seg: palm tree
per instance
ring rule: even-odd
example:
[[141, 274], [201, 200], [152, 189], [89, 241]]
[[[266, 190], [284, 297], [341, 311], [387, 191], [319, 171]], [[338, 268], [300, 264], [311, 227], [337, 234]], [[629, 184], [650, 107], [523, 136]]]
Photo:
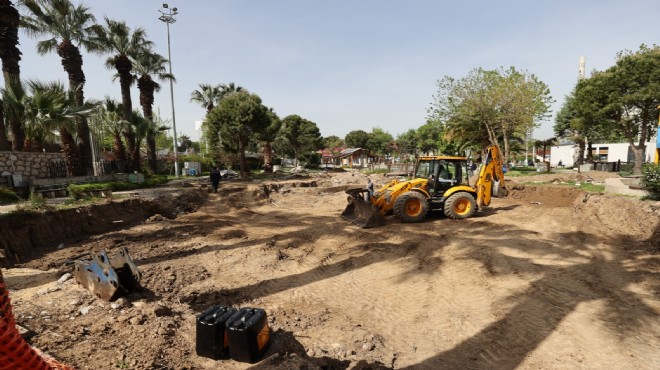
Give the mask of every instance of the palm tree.
[[[0, 0], [0, 59], [2, 62], [2, 67], [5, 85], [6, 90], [10, 88], [12, 84], [20, 84], [20, 71], [19, 62], [21, 59], [21, 53], [17, 46], [19, 42], [18, 39], [18, 30], [20, 21], [19, 13], [10, 0]], [[2, 113], [6, 118], [9, 124], [12, 135], [12, 150], [17, 151], [22, 150], [24, 141], [24, 133], [21, 121], [19, 117], [13, 115], [6, 111]], [[6, 132], [4, 122], [1, 122], [0, 131]], [[5, 150], [9, 148], [3, 146], [0, 150]]]
[[235, 84], [234, 82], [230, 82], [227, 84], [222, 84], [221, 87], [220, 96], [218, 100], [218, 102], [230, 94], [237, 92], [248, 92], [247, 89]]
[[190, 101], [192, 102], [199, 103], [202, 107], [206, 109], [207, 115], [215, 106], [219, 101], [222, 95], [222, 85], [199, 84], [199, 89], [192, 92]]
[[[139, 54], [150, 49], [152, 42], [146, 39], [146, 31], [142, 28], [137, 28], [133, 31], [127, 26], [125, 22], [117, 21], [105, 17], [105, 25], [93, 28], [96, 35], [94, 40], [104, 51], [112, 54], [106, 61], [106, 67], [116, 69], [120, 82], [122, 101], [122, 117], [125, 121], [130, 122], [132, 114], [132, 105], [130, 89], [133, 80], [131, 72], [133, 68], [133, 64], [131, 59], [136, 59]], [[125, 129], [123, 133], [125, 139], [130, 153], [134, 153], [136, 149], [136, 134], [131, 125], [124, 125]]]
[[159, 131], [159, 126], [153, 123], [153, 112], [154, 92], [160, 90], [160, 85], [151, 77], [154, 76], [162, 81], [168, 79], [175, 80], [174, 76], [166, 71], [165, 65], [168, 61], [162, 56], [153, 52], [139, 54], [134, 61], [137, 81], [137, 86], [140, 92], [140, 103], [145, 118], [150, 122], [149, 129], [146, 136], [147, 148], [147, 154], [150, 167], [153, 172], [157, 171], [156, 152], [156, 136]]
[[[68, 74], [70, 90], [75, 92], [74, 104], [80, 107], [84, 105], [84, 92], [85, 76], [82, 69], [83, 60], [79, 49], [80, 45], [88, 51], [98, 51], [99, 47], [93, 40], [92, 29], [97, 19], [90, 13], [90, 8], [83, 5], [74, 6], [69, 0], [21, 0], [21, 4], [29, 11], [30, 15], [21, 16], [21, 25], [26, 31], [29, 36], [36, 38], [43, 36], [52, 37], [52, 38], [37, 42], [37, 50], [40, 56], [55, 51], [61, 58], [61, 62], [64, 69]], [[88, 171], [93, 171], [89, 126], [86, 117], [77, 117], [77, 125], [76, 130], [79, 143], [79, 149], [83, 168]]]
[[0, 151], [7, 151], [11, 150], [11, 144], [9, 143], [6, 130], [4, 112], [4, 101], [0, 95]]
[[121, 114], [122, 110], [120, 104], [108, 97], [106, 97], [100, 104], [100, 116], [103, 126], [113, 135], [113, 152], [117, 160], [121, 162], [122, 166], [126, 164], [127, 158], [126, 150], [122, 138], [123, 127], [126, 122], [122, 118]]
[[37, 127], [46, 132], [56, 130], [59, 134], [69, 176], [80, 175], [80, 160], [75, 139], [72, 133], [75, 129], [75, 117], [90, 115], [91, 111], [87, 106], [79, 107], [67, 93], [62, 85], [56, 82], [46, 83], [31, 81], [27, 84], [31, 95], [25, 95], [23, 104], [24, 110], [23, 116], [27, 126]]

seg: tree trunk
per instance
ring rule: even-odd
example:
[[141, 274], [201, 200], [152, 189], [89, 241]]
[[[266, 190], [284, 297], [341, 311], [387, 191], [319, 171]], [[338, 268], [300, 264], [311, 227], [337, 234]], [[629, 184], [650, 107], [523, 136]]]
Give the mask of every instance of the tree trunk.
[[639, 146], [631, 145], [632, 150], [635, 158], [635, 163], [633, 169], [633, 174], [636, 175], [641, 175], [642, 173], [642, 167], [644, 160], [644, 156], [646, 147], [645, 145]]
[[126, 55], [117, 55], [114, 61], [115, 67], [119, 75], [122, 99], [122, 118], [127, 121], [131, 120], [132, 107], [131, 94], [130, 90], [132, 79], [131, 75], [132, 63]]
[[155, 174], [157, 171], [156, 143], [156, 133], [151, 130], [147, 134], [146, 138], [147, 148], [147, 153], [149, 164], [151, 171]]
[[67, 166], [67, 176], [74, 176], [81, 175], [80, 166], [80, 160], [77, 151], [77, 147], [74, 139], [72, 134], [65, 128], [61, 127], [59, 131], [62, 144], [62, 149], [64, 153], [66, 166]]
[[139, 163], [136, 167], [135, 155], [136, 147], [136, 135], [134, 131], [130, 128], [123, 131], [122, 134], [126, 142], [127, 148], [127, 156], [128, 164], [127, 162], [129, 172], [136, 171], [134, 170], [139, 170]]
[[147, 133], [146, 139], [147, 145], [147, 155], [150, 169], [155, 174], [157, 170], [156, 145], [156, 137], [155, 128], [153, 122], [153, 110], [152, 110], [154, 99], [154, 92], [156, 88], [156, 85], [149, 75], [143, 75], [138, 80], [137, 85], [140, 92], [140, 103], [145, 117], [150, 123], [150, 129]]
[[272, 147], [270, 143], [271, 142], [265, 141], [264, 144], [263, 152], [264, 160], [264, 172], [268, 173], [272, 173], [273, 171], [273, 163]]
[[113, 150], [117, 159], [125, 164], [126, 160], [127, 160], [126, 151], [121, 136], [119, 132], [114, 132], [113, 135], [114, 141]]
[[[61, 59], [62, 66], [67, 73], [69, 78], [69, 87], [74, 97], [73, 102], [78, 108], [84, 104], [84, 94], [83, 87], [85, 83], [85, 76], [82, 69], [83, 61], [79, 49], [68, 40], [64, 40], [57, 46], [57, 52]], [[78, 139], [78, 148], [82, 167], [88, 174], [93, 172], [90, 131], [86, 117], [76, 117], [76, 128]]]
[[239, 153], [240, 173], [240, 177], [243, 178], [247, 177], [249, 173], [249, 170], [246, 157], [245, 154], [246, 142], [245, 144], [246, 140], [247, 139], [239, 138], [238, 149]]
[[[2, 69], [6, 88], [10, 87], [11, 83], [20, 83], [20, 71], [19, 62], [21, 59], [21, 53], [17, 46], [19, 44], [18, 31], [21, 16], [10, 0], [0, 0], [0, 59], [2, 62]], [[15, 151], [22, 151], [25, 135], [20, 117], [13, 114], [7, 114], [7, 118], [12, 136], [12, 149]]]
[[10, 151], [11, 149], [11, 145], [8, 140], [6, 126], [5, 128], [4, 117], [4, 112], [1, 102], [0, 105], [0, 151]]

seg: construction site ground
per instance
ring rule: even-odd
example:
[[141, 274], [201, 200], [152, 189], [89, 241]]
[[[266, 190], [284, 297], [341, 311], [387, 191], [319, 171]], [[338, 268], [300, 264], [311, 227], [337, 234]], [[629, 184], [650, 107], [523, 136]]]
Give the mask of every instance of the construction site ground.
[[[629, 197], [585, 193], [562, 182], [601, 181], [612, 174], [599, 172], [551, 174], [509, 179], [510, 197], [493, 200], [492, 205], [471, 219], [455, 221], [433, 212], [423, 223], [404, 224], [389, 216], [385, 227], [363, 230], [339, 217], [346, 204], [345, 189], [366, 185], [366, 176], [357, 172], [335, 172], [270, 180], [222, 182], [218, 193], [209, 193], [204, 180], [115, 198], [112, 211], [100, 204], [83, 206], [77, 212], [97, 221], [95, 232], [59, 240], [56, 236], [42, 236], [31, 250], [7, 254], [14, 266], [3, 270], [18, 323], [29, 330], [29, 343], [77, 369], [335, 369], [660, 369], [660, 203]], [[195, 355], [195, 323], [197, 314], [215, 304], [266, 309], [272, 331], [271, 341], [262, 361], [254, 365], [224, 359], [217, 361]], [[114, 302], [101, 301], [64, 274], [72, 270], [67, 260], [86, 251], [116, 251], [126, 246], [143, 275], [140, 289]], [[72, 227], [64, 216], [58, 224], [44, 225], [42, 229]], [[370, 175], [377, 185], [389, 180], [382, 175]], [[521, 184], [522, 179], [552, 184]], [[154, 205], [137, 212], [141, 202]]]

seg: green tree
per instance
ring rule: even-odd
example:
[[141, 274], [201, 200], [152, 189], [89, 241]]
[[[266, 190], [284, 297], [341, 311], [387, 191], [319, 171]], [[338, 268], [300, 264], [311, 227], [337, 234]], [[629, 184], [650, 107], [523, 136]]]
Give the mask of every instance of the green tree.
[[[0, 0], [0, 57], [5, 85], [5, 89], [10, 89], [14, 86], [20, 84], [20, 71], [19, 62], [21, 59], [21, 53], [17, 46], [19, 44], [18, 31], [20, 23], [20, 16], [18, 11], [10, 0]], [[3, 117], [8, 123], [12, 138], [12, 150], [19, 151], [23, 150], [24, 138], [24, 132], [21, 119], [11, 111], [3, 111]], [[6, 135], [6, 127], [3, 120], [0, 124], [0, 150], [8, 150], [8, 141]]]
[[146, 134], [147, 152], [148, 161], [151, 171], [155, 173], [157, 170], [156, 145], [156, 136], [158, 132], [164, 130], [164, 126], [158, 124], [154, 122], [153, 108], [154, 98], [154, 92], [160, 91], [160, 84], [154, 80], [154, 77], [159, 80], [175, 80], [174, 76], [167, 72], [165, 65], [168, 61], [164, 57], [152, 51], [138, 54], [134, 61], [134, 67], [136, 75], [133, 77], [137, 79], [137, 86], [140, 93], [140, 103], [144, 117], [149, 121], [148, 129]]
[[70, 98], [62, 85], [58, 83], [43, 83], [35, 81], [28, 82], [29, 95], [24, 95], [23, 107], [24, 111], [22, 116], [29, 127], [39, 127], [45, 132], [56, 130], [59, 134], [68, 170], [70, 176], [79, 175], [81, 170], [80, 161], [75, 140], [72, 134], [75, 130], [75, 118], [82, 115], [88, 116], [92, 111], [89, 107], [80, 107]]
[[116, 159], [124, 165], [126, 164], [127, 160], [126, 148], [122, 139], [122, 133], [124, 130], [124, 125], [128, 123], [122, 119], [122, 110], [120, 104], [108, 97], [107, 97], [101, 102], [98, 114], [104, 130], [110, 132], [113, 138], [113, 152]]
[[[120, 82], [122, 101], [122, 117], [125, 121], [130, 122], [132, 117], [132, 104], [130, 88], [133, 81], [132, 74], [133, 64], [132, 60], [136, 59], [140, 53], [148, 52], [152, 46], [152, 42], [146, 39], [146, 32], [143, 28], [130, 29], [125, 22], [112, 20], [105, 16], [105, 25], [99, 25], [93, 28], [95, 35], [93, 41], [98, 44], [102, 51], [111, 54], [105, 64], [107, 68], [116, 70]], [[123, 134], [130, 153], [134, 153], [136, 149], [136, 134], [132, 125], [125, 125]]]
[[344, 141], [346, 145], [351, 148], [364, 148], [366, 149], [368, 145], [369, 135], [368, 133], [362, 130], [352, 130], [345, 136]]
[[488, 71], [480, 68], [473, 70], [465, 77], [458, 80], [448, 76], [437, 82], [438, 92], [429, 111], [429, 119], [447, 123], [447, 132], [451, 137], [461, 141], [466, 145], [480, 145], [485, 148], [489, 143], [503, 146], [505, 161], [509, 158], [509, 143], [512, 138], [524, 136], [531, 128], [538, 125], [541, 120], [547, 118], [552, 102], [548, 87], [533, 74], [518, 71], [513, 67], [508, 68]]
[[297, 166], [299, 155], [301, 154], [322, 149], [323, 144], [321, 135], [318, 126], [313, 122], [296, 115], [289, 115], [283, 119], [281, 131], [287, 145], [287, 153], [293, 155]]
[[379, 157], [383, 157], [391, 153], [392, 149], [392, 145], [394, 140], [392, 135], [377, 127], [374, 127], [371, 133], [368, 134], [367, 149], [372, 153]]
[[432, 153], [434, 156], [440, 148], [444, 130], [441, 123], [437, 120], [428, 120], [425, 124], [419, 127], [416, 132], [418, 148], [424, 153]]
[[194, 90], [191, 94], [191, 97], [190, 101], [201, 105], [205, 109], [207, 114], [213, 109], [220, 99], [221, 95], [221, 91], [222, 85], [199, 84], [199, 89]]
[[[35, 38], [46, 36], [51, 38], [37, 42], [37, 50], [40, 56], [55, 51], [60, 57], [63, 68], [68, 75], [70, 91], [74, 92], [74, 103], [78, 106], [83, 106], [85, 102], [83, 86], [86, 80], [82, 69], [83, 61], [80, 51], [81, 46], [87, 50], [94, 52], [100, 49], [93, 39], [92, 27], [96, 21], [89, 8], [81, 4], [75, 7], [69, 0], [22, 0], [21, 3], [30, 13], [21, 17], [21, 26], [26, 30], [27, 34]], [[80, 157], [82, 165], [87, 172], [93, 172], [89, 126], [85, 117], [78, 117], [76, 130], [79, 144]]]
[[415, 155], [418, 148], [418, 142], [417, 131], [414, 129], [410, 129], [403, 133], [398, 135], [395, 141], [395, 147], [400, 156], [406, 159], [411, 156]]
[[255, 94], [251, 94], [245, 91], [231, 94], [223, 99], [206, 117], [204, 123], [212, 130], [220, 133], [223, 146], [228, 149], [239, 154], [240, 170], [240, 176], [244, 177], [249, 174], [249, 170], [245, 154], [246, 150], [250, 143], [257, 135], [268, 127], [271, 122], [267, 108], [263, 105], [260, 97]]
[[184, 134], [182, 134], [178, 136], [178, 151], [183, 152], [185, 152], [193, 148], [193, 142], [189, 136]]
[[323, 140], [323, 147], [331, 150], [345, 146], [344, 140], [334, 135], [330, 135], [332, 136], [324, 137]]
[[655, 135], [658, 116], [657, 107], [660, 103], [660, 47], [656, 46], [650, 48], [642, 44], [637, 52], [627, 51], [618, 53], [616, 64], [603, 72], [594, 72], [588, 83], [594, 87], [595, 105], [599, 112], [615, 122], [616, 130], [625, 136], [635, 156], [634, 174], [641, 174], [647, 139]]

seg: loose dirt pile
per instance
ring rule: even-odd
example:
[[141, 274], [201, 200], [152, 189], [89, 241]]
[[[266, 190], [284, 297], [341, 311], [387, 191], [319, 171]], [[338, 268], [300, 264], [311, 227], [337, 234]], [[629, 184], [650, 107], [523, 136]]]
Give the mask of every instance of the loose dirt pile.
[[[627, 198], [585, 194], [571, 187], [510, 184], [511, 194], [507, 199], [495, 199], [490, 207], [469, 220], [453, 221], [433, 213], [424, 223], [404, 224], [388, 217], [387, 226], [375, 229], [360, 229], [338, 217], [346, 204], [345, 189], [366, 184], [366, 176], [355, 173], [337, 173], [265, 182], [222, 182], [218, 194], [210, 194], [201, 207], [182, 207], [175, 217], [151, 210], [141, 221], [66, 244], [63, 249], [44, 249], [37, 257], [19, 256], [20, 268], [4, 270], [18, 322], [34, 332], [30, 343], [79, 369], [182, 369], [244, 369], [251, 366], [229, 360], [215, 361], [195, 356], [195, 315], [213, 304], [266, 308], [274, 335], [264, 360], [254, 368], [315, 369], [384, 368], [455, 369], [656, 368], [660, 360], [659, 280], [660, 203]], [[105, 249], [111, 252], [126, 246], [143, 274], [142, 289], [113, 303], [101, 302], [71, 280], [57, 281], [67, 269], [66, 260], [84, 251]], [[371, 175], [377, 185], [388, 181], [383, 176]], [[101, 217], [92, 206], [89, 217]], [[194, 186], [182, 192], [200, 193]]]

